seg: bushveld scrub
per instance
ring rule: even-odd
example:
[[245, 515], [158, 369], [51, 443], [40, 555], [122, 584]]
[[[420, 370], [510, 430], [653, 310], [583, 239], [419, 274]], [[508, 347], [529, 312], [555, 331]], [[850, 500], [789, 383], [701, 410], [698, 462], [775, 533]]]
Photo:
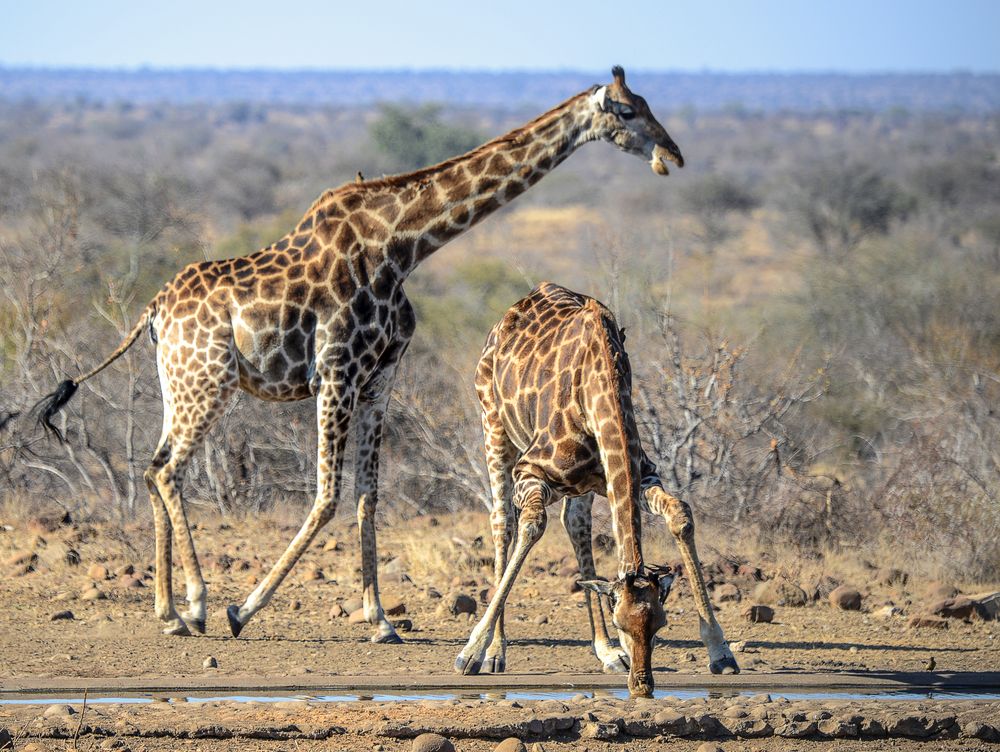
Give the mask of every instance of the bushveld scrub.
[[[777, 114], [689, 111], [664, 121], [688, 158], [688, 167], [659, 183], [644, 168], [595, 149], [570, 159], [563, 171], [432, 259], [407, 285], [420, 317], [416, 336], [399, 374], [384, 448], [381, 513], [396, 517], [475, 509], [487, 498], [472, 374], [486, 332], [503, 310], [540, 280], [551, 279], [608, 302], [624, 326], [636, 376], [636, 407], [647, 450], [678, 493], [737, 551], [762, 546], [918, 558], [927, 574], [987, 580], [1000, 568], [1000, 321], [995, 300], [1000, 281], [1000, 172], [996, 154], [1000, 123], [995, 116], [888, 113]], [[0, 113], [0, 497], [18, 507], [128, 520], [148, 515], [142, 474], [159, 432], [159, 399], [151, 346], [138, 347], [85, 387], [61, 419], [67, 445], [43, 441], [25, 410], [65, 375], [91, 366], [110, 351], [155, 290], [187, 261], [247, 253], [281, 235], [325, 187], [432, 159], [473, 144], [467, 111], [191, 105], [6, 104]], [[191, 503], [230, 514], [305, 507], [315, 481], [313, 404], [268, 404], [241, 397], [196, 457], [187, 482]], [[495, 110], [474, 121], [483, 139], [512, 125], [511, 114]]]

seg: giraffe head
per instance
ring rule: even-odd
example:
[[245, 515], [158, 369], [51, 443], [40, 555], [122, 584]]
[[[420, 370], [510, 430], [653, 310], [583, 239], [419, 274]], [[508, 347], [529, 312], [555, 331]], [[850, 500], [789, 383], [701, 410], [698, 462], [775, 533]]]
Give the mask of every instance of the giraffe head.
[[599, 87], [590, 95], [597, 112], [595, 122], [597, 136], [612, 143], [625, 152], [637, 155], [648, 161], [656, 174], [665, 175], [669, 173], [667, 162], [673, 162], [679, 167], [683, 167], [684, 159], [679, 149], [665, 129], [656, 119], [650, 110], [644, 98], [632, 92], [626, 85], [624, 69], [616, 65], [612, 70], [614, 79], [611, 84]]
[[657, 631], [667, 624], [663, 604], [670, 591], [674, 576], [669, 567], [642, 568], [639, 573], [628, 573], [613, 582], [600, 580], [580, 581], [580, 585], [601, 595], [607, 596], [610, 602], [613, 625], [617, 628], [622, 646], [628, 654], [630, 662], [628, 681], [628, 689], [632, 697], [651, 697], [654, 685], [652, 674], [651, 659], [654, 638]]

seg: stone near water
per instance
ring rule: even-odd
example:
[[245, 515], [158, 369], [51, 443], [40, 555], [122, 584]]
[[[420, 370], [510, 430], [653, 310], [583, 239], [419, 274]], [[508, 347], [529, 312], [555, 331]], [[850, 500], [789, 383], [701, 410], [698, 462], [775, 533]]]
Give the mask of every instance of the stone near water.
[[423, 733], [412, 740], [411, 752], [455, 752], [455, 748], [451, 741], [442, 736], [432, 733]]
[[762, 582], [753, 590], [753, 600], [764, 605], [798, 607], [808, 605], [809, 597], [801, 587], [785, 579], [777, 578]]
[[949, 624], [947, 619], [930, 615], [914, 615], [909, 620], [907, 624], [908, 628], [922, 628], [949, 629]]
[[43, 716], [48, 718], [72, 715], [76, 713], [75, 709], [71, 706], [67, 704], [54, 704], [47, 707], [43, 714]]
[[737, 641], [729, 644], [731, 652], [736, 653], [743, 653], [746, 648], [746, 641]]
[[750, 623], [768, 623], [772, 622], [775, 614], [774, 609], [768, 606], [759, 604], [755, 604], [750, 606], [744, 610], [743, 615]]
[[452, 615], [467, 614], [474, 615], [477, 610], [477, 605], [474, 599], [467, 595], [463, 594], [456, 594], [450, 600], [448, 606], [448, 610]]
[[833, 590], [829, 596], [829, 603], [835, 608], [843, 610], [861, 610], [862, 595], [856, 590], [846, 585], [841, 585]]
[[363, 599], [355, 597], [346, 600], [341, 605], [345, 612], [349, 615], [362, 608], [363, 606]]
[[406, 613], [406, 607], [404, 602], [398, 599], [387, 599], [382, 603], [384, 613], [388, 616], [400, 616]]
[[494, 748], [494, 752], [527, 752], [527, 748], [521, 740], [514, 737], [509, 737], [501, 742]]

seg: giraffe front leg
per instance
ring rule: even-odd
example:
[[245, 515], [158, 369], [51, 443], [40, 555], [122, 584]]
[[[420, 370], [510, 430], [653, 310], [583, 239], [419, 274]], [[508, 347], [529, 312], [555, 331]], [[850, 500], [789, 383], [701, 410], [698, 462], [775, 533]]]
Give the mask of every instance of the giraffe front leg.
[[343, 458], [350, 418], [353, 408], [355, 391], [348, 381], [329, 379], [321, 383], [317, 400], [317, 415], [319, 442], [317, 466], [317, 494], [311, 511], [283, 554], [241, 606], [230, 605], [226, 611], [233, 637], [237, 637], [253, 615], [268, 604], [276, 590], [319, 531], [334, 515], [339, 497], [343, 465]]
[[530, 550], [544, 532], [547, 517], [544, 504], [551, 498], [551, 492], [546, 485], [534, 478], [515, 483], [515, 503], [519, 509], [518, 534], [514, 552], [494, 595], [482, 618], [473, 630], [466, 645], [455, 660], [455, 671], [465, 675], [479, 673], [498, 619], [504, 608], [506, 599], [521, 568]]
[[[587, 581], [597, 579], [592, 546], [592, 515], [593, 493], [588, 495], [564, 499], [561, 520], [572, 544], [577, 558], [580, 571], [580, 580]], [[592, 649], [601, 662], [604, 673], [628, 673], [630, 665], [628, 654], [624, 650], [614, 645], [608, 633], [601, 597], [585, 588], [584, 592], [591, 631]]]
[[710, 671], [714, 674], [726, 674], [739, 673], [739, 666], [726, 641], [721, 626], [716, 619], [706, 587], [694, 540], [694, 521], [689, 505], [669, 494], [661, 486], [653, 485], [644, 490], [646, 500], [652, 512], [664, 515], [668, 528], [676, 539], [689, 580], [699, 616], [699, 629], [701, 639], [708, 649]]
[[371, 639], [373, 643], [398, 644], [403, 642], [385, 615], [380, 600], [377, 572], [377, 550], [375, 516], [378, 499], [377, 490], [380, 448], [385, 415], [395, 371], [394, 365], [375, 375], [359, 402], [355, 416], [356, 424], [356, 487], [358, 494], [357, 514], [362, 556], [363, 604], [366, 621], [377, 628]]
[[[513, 534], [514, 514], [509, 502], [506, 490], [502, 490], [500, 495], [501, 503], [495, 503], [491, 516], [491, 529], [495, 550], [494, 573], [494, 585], [498, 589], [507, 566], [509, 549]], [[503, 673], [506, 669], [506, 652], [507, 644], [504, 626], [504, 611], [502, 607], [496, 619], [493, 635], [484, 657], [483, 670], [487, 673]]]

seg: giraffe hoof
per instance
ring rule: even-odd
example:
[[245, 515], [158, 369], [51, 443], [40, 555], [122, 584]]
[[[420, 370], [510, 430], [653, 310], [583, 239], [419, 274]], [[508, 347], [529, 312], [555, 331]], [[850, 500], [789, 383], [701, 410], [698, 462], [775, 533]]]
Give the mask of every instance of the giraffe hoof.
[[199, 634], [204, 635], [206, 631], [206, 619], [197, 619], [186, 613], [182, 618], [191, 630]]
[[498, 656], [487, 657], [483, 666], [483, 670], [487, 673], [496, 674], [505, 672], [506, 665], [505, 658]]
[[460, 674], [465, 675], [479, 675], [482, 665], [481, 661], [475, 660], [459, 655], [455, 662], [455, 671]]
[[402, 644], [404, 641], [394, 632], [392, 632], [387, 634], [377, 633], [371, 637], [371, 642], [377, 644]]
[[239, 619], [239, 608], [234, 605], [230, 605], [227, 609], [227, 615], [231, 631], [234, 637], [238, 637], [244, 626]]
[[177, 618], [176, 623], [163, 629], [163, 634], [173, 636], [191, 636], [192, 633], [185, 622], [179, 618]]
[[630, 666], [628, 658], [624, 655], [617, 655], [603, 664], [603, 672], [609, 674], [621, 674], [629, 672]]
[[740, 669], [734, 657], [730, 655], [710, 663], [710, 670], [712, 674], [720, 674], [727, 675], [740, 673]]

